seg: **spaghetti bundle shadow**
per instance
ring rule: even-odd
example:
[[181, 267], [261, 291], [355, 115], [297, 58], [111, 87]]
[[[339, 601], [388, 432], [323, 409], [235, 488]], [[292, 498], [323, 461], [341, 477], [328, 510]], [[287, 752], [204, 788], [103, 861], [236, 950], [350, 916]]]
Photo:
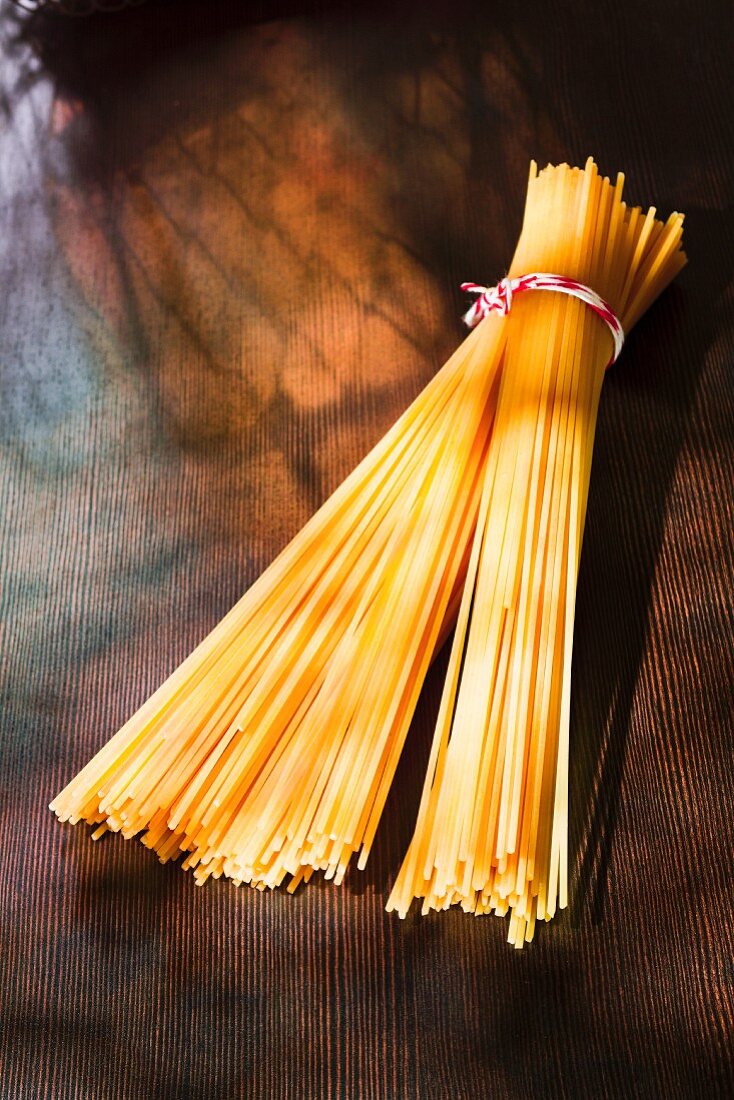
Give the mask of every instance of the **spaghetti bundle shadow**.
[[[629, 350], [608, 381], [602, 398], [579, 583], [574, 665], [571, 760], [571, 859], [576, 853], [576, 880], [571, 899], [571, 923], [602, 922], [607, 894], [615, 888], [609, 876], [621, 803], [634, 707], [654, 608], [653, 587], [670, 504], [671, 487], [691, 425], [704, 356], [690, 350], [696, 341], [709, 346], [721, 327], [724, 295], [733, 271], [706, 267], [706, 260], [731, 234], [731, 221], [723, 213], [693, 209], [686, 212], [686, 235], [697, 277], [669, 290], [635, 333]], [[721, 254], [731, 256], [731, 240]]]

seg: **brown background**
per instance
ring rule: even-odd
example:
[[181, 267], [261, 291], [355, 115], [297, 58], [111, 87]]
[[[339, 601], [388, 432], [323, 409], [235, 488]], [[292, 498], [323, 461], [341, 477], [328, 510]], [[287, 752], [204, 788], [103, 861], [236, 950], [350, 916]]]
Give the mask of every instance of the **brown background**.
[[[728, 2], [562, 2], [258, 4], [221, 2], [155, 4], [91, 21], [26, 22], [0, 3], [0, 522], [3, 551], [2, 845], [0, 855], [3, 1098], [349, 1098], [725, 1097], [732, 1084], [734, 831], [732, 614], [733, 338], [731, 27]], [[341, 890], [319, 882], [290, 897], [194, 881], [117, 836], [94, 846], [81, 828], [60, 827], [45, 808], [51, 797], [200, 639], [426, 382], [461, 337], [459, 281], [502, 275], [517, 235], [529, 158], [579, 161], [593, 152], [604, 172], [627, 171], [629, 199], [685, 211], [690, 268], [638, 326], [603, 392], [577, 609], [572, 740], [572, 906], [520, 954], [506, 947], [504, 922], [452, 913], [400, 921], [382, 908], [411, 832], [441, 681], [442, 661], [430, 676], [366, 874], [352, 873]]]

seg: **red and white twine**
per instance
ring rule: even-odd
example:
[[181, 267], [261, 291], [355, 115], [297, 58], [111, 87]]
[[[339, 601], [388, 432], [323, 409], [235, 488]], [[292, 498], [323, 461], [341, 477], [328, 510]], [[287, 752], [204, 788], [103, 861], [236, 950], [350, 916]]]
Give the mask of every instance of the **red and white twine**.
[[489, 288], [470, 282], [461, 283], [461, 289], [466, 292], [476, 294], [477, 298], [462, 319], [472, 329], [493, 311], [502, 316], [507, 315], [510, 311], [514, 295], [531, 290], [546, 290], [567, 294], [583, 302], [607, 324], [614, 341], [614, 353], [608, 365], [612, 365], [618, 358], [623, 346], [625, 336], [620, 320], [610, 306], [594, 290], [572, 279], [550, 273], [530, 273], [517, 278], [503, 278], [494, 286]]

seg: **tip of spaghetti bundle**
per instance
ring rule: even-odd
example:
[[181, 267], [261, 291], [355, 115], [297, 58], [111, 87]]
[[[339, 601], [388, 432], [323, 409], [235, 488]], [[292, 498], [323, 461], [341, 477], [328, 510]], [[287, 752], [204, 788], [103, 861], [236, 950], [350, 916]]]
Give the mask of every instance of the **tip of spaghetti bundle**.
[[395, 912], [401, 920], [405, 920], [409, 911], [412, 899], [408, 899], [407, 904], [405, 898], [399, 898], [390, 896], [385, 907], [386, 912]]
[[525, 916], [519, 916], [513, 911], [510, 921], [508, 933], [508, 942], [512, 944], [516, 949], [522, 949], [526, 941], [528, 922]]
[[401, 919], [404, 917], [403, 907], [393, 895], [391, 892], [385, 905], [385, 911], [389, 913], [396, 912]]

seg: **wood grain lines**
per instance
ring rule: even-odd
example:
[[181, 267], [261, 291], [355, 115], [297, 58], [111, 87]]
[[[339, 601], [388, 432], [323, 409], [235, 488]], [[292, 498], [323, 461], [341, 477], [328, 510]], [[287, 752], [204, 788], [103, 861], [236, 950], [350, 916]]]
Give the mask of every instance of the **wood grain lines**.
[[[0, 1095], [9, 1100], [444, 1100], [448, 1097], [724, 1098], [734, 1093], [734, 768], [734, 428], [731, 181], [728, 4], [679, 4], [601, 5], [589, 19], [561, 0], [514, 5], [394, 4], [178, 0], [89, 21], [28, 21], [0, 6], [0, 542], [2, 556], [0, 786]], [[572, 906], [520, 957], [506, 948], [501, 923], [450, 913], [398, 922], [382, 908], [412, 829], [441, 681], [442, 661], [431, 672], [368, 867], [338, 890], [318, 883], [290, 897], [212, 883], [203, 889], [138, 846], [59, 827], [45, 807], [52, 796], [199, 640], [412, 398], [460, 338], [458, 282], [502, 275], [516, 237], [529, 158], [582, 160], [591, 152], [605, 171], [626, 170], [628, 195], [685, 211], [689, 269], [635, 330], [603, 391], [578, 598], [572, 718]]]

